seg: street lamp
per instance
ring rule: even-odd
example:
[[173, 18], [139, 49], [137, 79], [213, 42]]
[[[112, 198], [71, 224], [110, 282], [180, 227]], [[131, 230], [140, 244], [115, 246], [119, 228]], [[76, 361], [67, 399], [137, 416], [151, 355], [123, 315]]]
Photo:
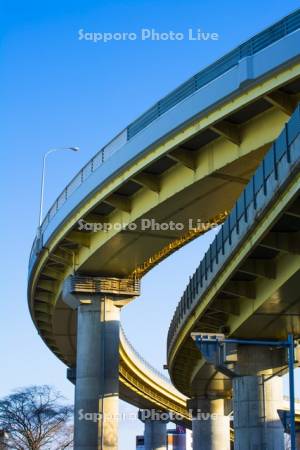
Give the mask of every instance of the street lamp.
[[42, 222], [43, 212], [44, 194], [45, 174], [46, 164], [46, 160], [49, 154], [59, 151], [64, 150], [70, 150], [75, 152], [79, 151], [79, 147], [62, 147], [60, 148], [56, 148], [48, 150], [44, 155], [43, 160], [42, 172], [41, 185], [40, 203], [39, 214], [39, 233]]

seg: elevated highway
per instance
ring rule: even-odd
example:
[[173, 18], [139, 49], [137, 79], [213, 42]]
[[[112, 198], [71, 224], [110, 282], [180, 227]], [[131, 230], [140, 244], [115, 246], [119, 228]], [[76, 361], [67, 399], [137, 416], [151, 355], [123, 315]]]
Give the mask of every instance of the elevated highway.
[[[300, 109], [298, 105], [292, 117], [267, 153], [221, 228], [192, 277], [175, 311], [168, 334], [168, 366], [174, 386], [190, 398], [202, 398], [231, 399], [233, 390], [235, 395], [237, 424], [245, 419], [246, 413], [239, 410], [239, 404], [249, 385], [249, 394], [255, 398], [256, 380], [261, 376], [275, 380], [287, 370], [287, 355], [269, 349], [265, 352], [255, 347], [231, 349], [223, 361], [198, 353], [191, 336], [192, 332], [223, 333], [227, 336], [242, 339], [287, 339], [288, 334], [293, 334], [296, 339], [300, 337], [300, 300], [298, 287], [300, 278]], [[264, 393], [264, 402], [276, 397], [281, 387], [274, 384], [274, 391], [269, 386], [269, 394]], [[249, 430], [243, 425], [243, 435], [252, 428], [252, 435], [254, 425], [249, 423], [254, 419], [248, 416]], [[243, 439], [240, 434], [237, 444], [244, 448]], [[281, 448], [272, 444], [266, 448]], [[259, 401], [254, 409], [259, 410]]]
[[[180, 393], [172, 384], [168, 378], [148, 363], [135, 349], [128, 339], [122, 327], [120, 329], [120, 346], [119, 350], [120, 356], [119, 376], [120, 388], [120, 397], [125, 401], [140, 409], [153, 409], [172, 413], [181, 418], [178, 423], [188, 428], [191, 428], [191, 418], [187, 408], [187, 397]], [[67, 375], [69, 380], [75, 385], [76, 380], [76, 369], [69, 368]]]
[[[76, 311], [69, 308], [62, 300], [62, 288], [65, 280], [71, 275], [127, 277], [155, 253], [178, 238], [188, 230], [188, 220], [205, 222], [231, 208], [298, 102], [300, 93], [300, 11], [298, 10], [251, 39], [193, 77], [159, 102], [124, 130], [106, 146], [79, 172], [54, 203], [46, 216], [34, 242], [30, 258], [28, 285], [28, 302], [33, 321], [46, 345], [70, 368], [76, 367]], [[120, 350], [121, 363], [119, 372], [124, 398], [141, 407], [148, 407], [149, 403], [161, 409], [182, 410], [184, 397], [169, 387], [159, 387], [159, 383], [152, 384], [142, 376], [142, 370], [138, 370], [134, 384], [126, 372], [126, 354], [128, 349], [121, 341]], [[184, 223], [184, 230], [155, 231], [141, 228], [142, 219], [153, 219], [158, 222]], [[111, 230], [94, 232], [90, 224], [100, 226], [109, 223]], [[191, 394], [185, 383], [176, 378], [175, 383], [184, 393]], [[151, 384], [151, 394], [143, 395]], [[172, 353], [170, 367], [176, 363]], [[123, 228], [127, 223], [136, 226]], [[144, 388], [135, 388], [141, 382]]]
[[160, 373], [143, 359], [136, 351], [127, 338], [123, 330], [121, 328], [120, 345], [120, 369], [119, 373], [120, 387], [120, 397], [124, 400], [140, 409], [157, 409], [162, 411], [171, 412], [182, 417], [182, 422], [187, 428], [191, 428], [191, 419], [188, 413], [186, 404], [187, 398], [173, 387], [169, 379]]
[[[201, 372], [204, 361], [200, 359], [190, 336], [192, 331], [211, 332], [224, 332], [228, 335], [241, 338], [286, 338], [288, 333], [292, 333], [296, 336], [300, 336], [300, 324], [299, 320], [300, 308], [298, 288], [300, 263], [300, 217], [299, 210], [300, 170], [300, 118], [298, 106], [292, 118], [268, 152], [235, 205], [190, 281], [175, 311], [168, 334], [168, 367], [175, 385], [189, 397], [193, 396], [193, 380]], [[216, 389], [225, 393], [231, 391], [231, 383], [227, 386], [225, 377], [223, 383], [211, 373], [203, 378], [203, 392]], [[196, 389], [199, 393], [199, 382]]]

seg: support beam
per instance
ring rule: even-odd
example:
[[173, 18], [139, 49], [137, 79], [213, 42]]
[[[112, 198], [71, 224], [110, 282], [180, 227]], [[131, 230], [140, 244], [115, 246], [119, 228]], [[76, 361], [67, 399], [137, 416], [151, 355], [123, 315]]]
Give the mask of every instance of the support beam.
[[42, 302], [36, 301], [35, 304], [35, 311], [38, 312], [47, 313], [45, 314], [51, 315], [53, 308], [53, 306], [49, 304]]
[[38, 310], [36, 310], [35, 317], [37, 321], [46, 322], [44, 323], [49, 323], [51, 319], [51, 316], [49, 312], [42, 312]]
[[56, 291], [58, 286], [56, 282], [52, 281], [43, 280], [39, 280], [37, 286], [38, 289], [42, 289], [43, 290], [54, 294]]
[[256, 297], [256, 287], [254, 282], [248, 281], [229, 281], [221, 290], [222, 292], [238, 297], [246, 297], [250, 299], [255, 299]]
[[233, 175], [220, 172], [215, 172], [210, 175], [213, 178], [215, 178], [227, 181], [236, 183], [241, 184], [245, 186], [249, 183], [249, 180], [245, 178], [240, 177]]
[[109, 217], [103, 214], [89, 213], [82, 219], [87, 223], [105, 223], [109, 221]]
[[293, 203], [293, 204], [288, 210], [284, 211], [284, 214], [292, 217], [299, 218], [300, 218], [300, 201], [298, 200]]
[[[48, 344], [50, 349], [54, 352], [56, 352], [56, 348], [57, 349], [55, 341], [50, 338], [51, 334], [47, 332], [42, 332], [41, 335], [44, 339], [47, 339], [47, 344]], [[60, 352], [55, 353], [58, 355], [59, 353]]]
[[222, 313], [237, 316], [241, 315], [240, 314], [240, 306], [236, 300], [237, 299], [229, 299], [217, 298], [214, 302], [212, 306], [210, 306], [210, 309], [214, 311]]
[[193, 171], [196, 169], [196, 161], [192, 151], [186, 149], [181, 147], [179, 147], [168, 154], [168, 158], [169, 157], [174, 160], [174, 161], [179, 162], [189, 169]]
[[131, 212], [131, 202], [129, 198], [125, 196], [117, 194], [111, 194], [109, 197], [104, 200], [104, 202], [122, 211], [129, 213]]
[[48, 257], [50, 261], [52, 261], [56, 264], [62, 265], [65, 266], [72, 266], [73, 262], [72, 257], [64, 252], [58, 250], [54, 253], [55, 252], [50, 253]]
[[291, 96], [283, 92], [279, 91], [275, 91], [268, 94], [267, 93], [264, 97], [270, 104], [276, 107], [282, 111], [289, 116], [291, 116], [296, 106], [296, 102], [291, 98]]
[[247, 274], [256, 276], [260, 278], [275, 279], [276, 277], [276, 265], [275, 261], [270, 260], [252, 259], [248, 258], [250, 259], [247, 260], [239, 267], [238, 272], [245, 273]]
[[207, 332], [216, 333], [218, 332], [220, 325], [221, 324], [212, 323], [210, 319], [206, 320], [206, 317], [204, 316], [203, 320], [199, 320], [197, 323], [199, 329], [205, 329]]
[[42, 333], [44, 333], [43, 332], [52, 334], [53, 330], [52, 331], [52, 327], [48, 322], [44, 322], [43, 320], [37, 320], [37, 322], [38, 326]]
[[145, 187], [156, 193], [160, 193], [160, 181], [158, 177], [152, 174], [144, 173], [146, 172], [141, 172], [133, 177], [132, 180], [144, 187]]
[[43, 275], [58, 281], [62, 281], [64, 278], [63, 274], [61, 272], [54, 269], [50, 267], [46, 266], [44, 270], [42, 271], [42, 275]]
[[216, 123], [208, 128], [210, 128], [210, 129], [218, 134], [223, 137], [230, 142], [238, 146], [241, 144], [241, 139], [239, 130], [238, 126], [237, 126], [225, 121], [221, 121], [223, 122]]
[[300, 254], [300, 232], [270, 232], [259, 244], [259, 246], [268, 248], [282, 252], [287, 253], [296, 254]]
[[38, 289], [37, 289], [35, 293], [35, 300], [37, 300], [41, 302], [48, 303], [52, 303], [52, 301], [54, 298], [54, 294], [48, 293], [50, 292], [45, 292]]
[[83, 246], [87, 248], [91, 247], [90, 246], [90, 237], [89, 233], [80, 231], [72, 231], [65, 236], [65, 240], [69, 241], [69, 242]]
[[222, 325], [223, 321], [219, 320], [214, 317], [207, 315], [209, 316], [204, 315], [203, 320], [199, 320], [197, 323], [199, 327], [203, 328], [204, 327], [205, 329], [210, 328], [213, 330], [218, 330], [221, 325]]

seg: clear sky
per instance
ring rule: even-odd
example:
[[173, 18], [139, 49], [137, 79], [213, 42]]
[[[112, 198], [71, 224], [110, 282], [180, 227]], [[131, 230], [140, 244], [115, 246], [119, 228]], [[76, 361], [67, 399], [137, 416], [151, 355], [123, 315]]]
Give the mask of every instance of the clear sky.
[[[38, 205], [42, 155], [47, 149], [57, 146], [80, 146], [81, 153], [55, 153], [49, 160], [46, 183], [46, 207], [52, 202], [70, 179], [91, 156], [118, 132], [157, 100], [193, 74], [243, 41], [298, 7], [299, 0], [254, 0], [247, 2], [232, 0], [176, 0], [138, 0], [115, 1], [97, 0], [52, 0], [36, 1], [0, 0], [1, 65], [0, 78], [1, 102], [1, 207], [1, 298], [0, 349], [1, 355], [0, 396], [9, 393], [13, 388], [30, 384], [54, 384], [71, 402], [74, 388], [65, 379], [65, 367], [56, 359], [42, 342], [33, 326], [28, 313], [26, 294], [28, 256], [38, 223]], [[190, 274], [198, 263], [212, 238], [210, 235], [193, 242], [153, 270], [143, 281], [143, 295], [123, 312], [123, 323], [128, 336], [140, 353], [159, 369], [165, 362], [166, 337], [169, 321]], [[141, 28], [153, 28], [161, 32], [173, 31], [186, 33], [188, 28], [218, 33], [219, 41], [124, 41], [104, 43], [79, 40], [79, 29], [91, 32], [128, 32], [139, 33]], [[121, 450], [134, 449], [134, 434], [142, 432], [142, 424], [135, 422], [121, 424]], [[131, 406], [122, 404], [122, 409], [133, 410]]]

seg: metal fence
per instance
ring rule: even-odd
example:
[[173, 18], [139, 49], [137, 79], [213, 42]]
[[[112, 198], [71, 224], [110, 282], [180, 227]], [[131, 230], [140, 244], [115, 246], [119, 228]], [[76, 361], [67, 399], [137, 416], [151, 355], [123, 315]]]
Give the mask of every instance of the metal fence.
[[170, 109], [175, 105], [210, 82], [229, 70], [239, 63], [239, 61], [245, 57], [253, 55], [268, 46], [294, 31], [300, 27], [300, 10], [297, 10], [277, 23], [258, 34], [244, 43], [191, 78], [168, 95], [158, 102], [136, 120], [127, 127], [128, 139], [130, 139], [154, 120]]
[[66, 187], [53, 204], [46, 215], [42, 223], [40, 231], [42, 235], [43, 234], [48, 225], [57, 212], [67, 200], [80, 185], [100, 166], [114, 153], [120, 148], [127, 142], [127, 135], [126, 131], [122, 131], [111, 141], [103, 148], [80, 170]]
[[[39, 230], [39, 238], [42, 238], [44, 232], [51, 221], [58, 211], [78, 187], [100, 166], [115, 152], [149, 124], [183, 100], [239, 63], [240, 59], [254, 54], [285, 36], [300, 28], [300, 9], [258, 34], [241, 45], [214, 63], [202, 70], [157, 103], [133, 122], [108, 144], [99, 151], [80, 171], [71, 181], [55, 201], [46, 215]], [[35, 239], [32, 248], [30, 258], [30, 268], [36, 253], [40, 248], [40, 239]]]
[[225, 254], [225, 245], [231, 245], [233, 232], [238, 234], [242, 224], [248, 222], [248, 213], [251, 204], [256, 211], [258, 193], [263, 191], [265, 195], [269, 194], [269, 190], [268, 181], [272, 174], [278, 180], [278, 170], [280, 162], [284, 159], [289, 163], [291, 162], [291, 145], [295, 139], [300, 133], [300, 107], [298, 105], [294, 113], [275, 142], [265, 156], [262, 162], [257, 169], [254, 175], [240, 196], [230, 214], [224, 223], [189, 282], [183, 295], [176, 309], [169, 328], [167, 345], [169, 350], [171, 344], [186, 315], [190, 314], [207, 285], [207, 281], [215, 270], [221, 256]]

